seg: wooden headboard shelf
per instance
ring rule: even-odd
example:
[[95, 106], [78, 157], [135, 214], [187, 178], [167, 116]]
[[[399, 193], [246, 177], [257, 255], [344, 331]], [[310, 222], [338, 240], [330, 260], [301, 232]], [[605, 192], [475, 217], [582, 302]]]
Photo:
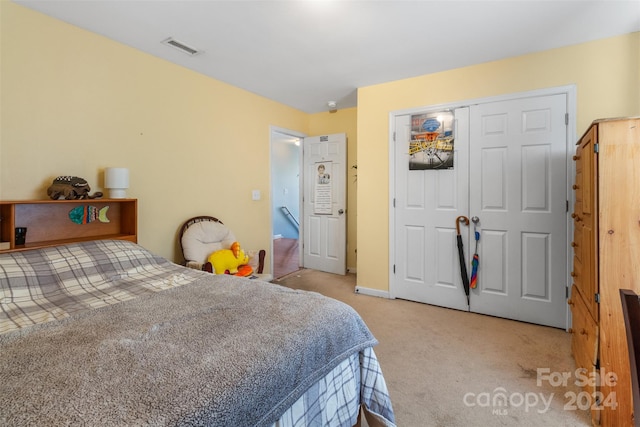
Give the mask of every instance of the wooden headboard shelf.
[[[108, 239], [128, 240], [137, 243], [137, 199], [87, 199], [83, 200], [46, 200], [0, 201], [0, 242], [9, 242], [9, 249], [0, 249], [0, 253], [45, 247], [81, 241]], [[26, 240], [25, 245], [16, 245], [15, 227], [27, 227]]]

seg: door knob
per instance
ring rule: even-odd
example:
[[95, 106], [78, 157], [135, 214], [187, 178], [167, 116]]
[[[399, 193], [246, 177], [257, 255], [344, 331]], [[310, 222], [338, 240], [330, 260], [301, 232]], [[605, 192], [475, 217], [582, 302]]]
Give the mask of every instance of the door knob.
[[343, 209], [339, 209], [338, 212], [338, 214], [342, 215], [344, 212], [344, 210]]

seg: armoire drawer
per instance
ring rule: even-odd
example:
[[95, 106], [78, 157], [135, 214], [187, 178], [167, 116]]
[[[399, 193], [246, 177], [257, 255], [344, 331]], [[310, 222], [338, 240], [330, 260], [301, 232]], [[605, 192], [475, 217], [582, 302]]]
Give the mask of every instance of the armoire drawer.
[[574, 254], [582, 259], [584, 256], [584, 252], [588, 250], [584, 243], [584, 233], [583, 229], [584, 227], [580, 224], [576, 224], [574, 230], [574, 235], [571, 244]]
[[568, 303], [570, 304], [572, 315], [572, 326], [570, 330], [572, 334], [572, 350], [576, 363], [579, 368], [585, 368], [591, 371], [596, 364], [598, 359], [598, 326], [590, 314], [584, 301], [582, 296], [574, 284], [572, 288], [571, 298]]

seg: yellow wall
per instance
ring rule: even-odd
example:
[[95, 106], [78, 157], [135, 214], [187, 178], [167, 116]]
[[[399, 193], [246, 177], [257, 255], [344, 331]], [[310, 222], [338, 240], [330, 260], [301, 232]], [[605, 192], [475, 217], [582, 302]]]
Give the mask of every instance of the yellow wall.
[[357, 221], [358, 273], [358, 286], [383, 291], [389, 290], [389, 113], [399, 110], [567, 85], [575, 85], [577, 89], [577, 136], [581, 135], [595, 118], [640, 115], [640, 32], [627, 35], [454, 70], [362, 88], [358, 92], [358, 195], [357, 202], [359, 211], [368, 213], [359, 216]]
[[356, 174], [357, 170], [351, 167], [357, 164], [356, 148], [357, 148], [357, 108], [348, 108], [332, 113], [327, 112], [310, 115], [309, 124], [309, 135], [313, 136], [325, 134], [342, 133], [346, 133], [347, 139], [347, 256], [346, 265], [350, 272], [355, 272], [357, 268], [356, 246], [357, 238], [357, 231], [356, 227], [357, 215], [357, 187]]
[[[139, 242], [160, 255], [180, 261], [177, 233], [181, 222], [193, 215], [208, 214], [222, 218], [233, 230], [245, 248], [269, 248], [271, 240], [269, 143], [270, 125], [308, 133], [309, 115], [167, 62], [10, 2], [1, 1], [0, 128], [0, 199], [47, 199], [46, 189], [57, 175], [78, 175], [88, 180], [93, 191], [102, 189], [104, 168], [110, 166], [128, 167], [130, 171], [130, 188], [127, 195], [139, 199]], [[263, 196], [261, 201], [251, 201], [251, 189], [259, 189]]]

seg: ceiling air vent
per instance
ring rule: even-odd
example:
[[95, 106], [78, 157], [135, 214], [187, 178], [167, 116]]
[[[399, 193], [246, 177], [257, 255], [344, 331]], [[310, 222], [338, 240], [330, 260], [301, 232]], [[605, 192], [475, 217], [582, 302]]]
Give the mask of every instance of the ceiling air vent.
[[189, 46], [170, 37], [170, 38], [162, 41], [163, 44], [170, 46], [179, 50], [191, 56], [195, 56], [203, 52], [190, 46]]

